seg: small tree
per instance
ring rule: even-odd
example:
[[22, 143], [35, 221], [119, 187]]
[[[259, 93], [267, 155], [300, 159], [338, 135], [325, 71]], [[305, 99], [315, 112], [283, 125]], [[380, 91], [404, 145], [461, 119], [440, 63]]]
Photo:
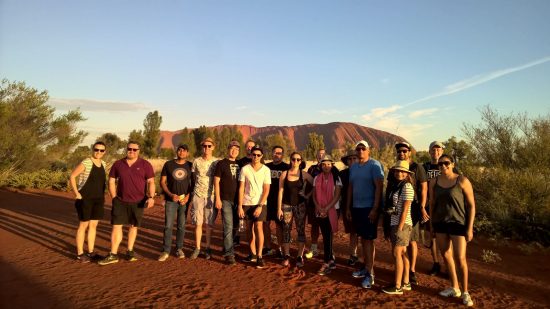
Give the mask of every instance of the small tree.
[[314, 132], [312, 132], [308, 134], [308, 142], [306, 146], [305, 153], [305, 157], [309, 160], [314, 160], [316, 159], [316, 155], [319, 149], [324, 149], [325, 147], [324, 142], [324, 138], [322, 134], [318, 134]]
[[189, 156], [191, 159], [193, 156], [196, 152], [197, 146], [196, 148], [195, 140], [193, 132], [186, 127], [181, 131], [180, 136], [180, 144], [184, 144], [188, 145], [189, 151], [188, 150]]
[[158, 152], [157, 149], [160, 139], [160, 127], [162, 122], [162, 118], [156, 110], [153, 112], [149, 112], [146, 117], [143, 123], [144, 128], [143, 132], [144, 140], [144, 144], [142, 147], [142, 153], [146, 156], [151, 158], [156, 157]]

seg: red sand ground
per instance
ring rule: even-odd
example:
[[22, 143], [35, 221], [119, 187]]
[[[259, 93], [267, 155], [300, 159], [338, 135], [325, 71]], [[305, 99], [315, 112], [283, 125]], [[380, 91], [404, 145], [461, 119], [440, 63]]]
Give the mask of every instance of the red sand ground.
[[[266, 258], [266, 268], [260, 270], [240, 262], [235, 266], [224, 265], [221, 255], [221, 232], [219, 220], [213, 235], [214, 258], [209, 261], [202, 258], [195, 260], [171, 258], [162, 263], [156, 261], [161, 245], [164, 211], [160, 204], [146, 211], [144, 223], [139, 233], [136, 248], [141, 257], [137, 262], [122, 261], [114, 265], [80, 264], [74, 260], [74, 237], [77, 219], [70, 194], [50, 191], [32, 191], [0, 190], [0, 239], [2, 248], [0, 252], [0, 308], [21, 308], [148, 307], [214, 307], [218, 308], [273, 307], [349, 307], [353, 308], [376, 307], [433, 307], [462, 306], [459, 299], [445, 299], [436, 294], [449, 284], [443, 278], [424, 275], [431, 265], [428, 249], [421, 248], [417, 268], [421, 285], [401, 296], [390, 296], [381, 292], [381, 288], [393, 279], [393, 270], [388, 243], [377, 239], [376, 284], [372, 291], [360, 288], [360, 279], [351, 278], [352, 267], [345, 266], [347, 237], [339, 232], [334, 239], [338, 268], [326, 277], [315, 275], [321, 264], [320, 258], [307, 261], [304, 270], [282, 267], [272, 258]], [[549, 307], [550, 284], [548, 254], [542, 251], [524, 255], [513, 244], [499, 245], [477, 238], [469, 246], [468, 258], [470, 270], [471, 294], [477, 307], [497, 307], [508, 308]], [[105, 219], [98, 228], [97, 249], [102, 254], [108, 253], [110, 232], [109, 219], [110, 206], [107, 206]], [[503, 261], [492, 265], [481, 262], [482, 247], [498, 253]], [[185, 244], [186, 254], [190, 254], [192, 231], [188, 224]], [[237, 248], [238, 256], [243, 257], [247, 252], [245, 244]]]

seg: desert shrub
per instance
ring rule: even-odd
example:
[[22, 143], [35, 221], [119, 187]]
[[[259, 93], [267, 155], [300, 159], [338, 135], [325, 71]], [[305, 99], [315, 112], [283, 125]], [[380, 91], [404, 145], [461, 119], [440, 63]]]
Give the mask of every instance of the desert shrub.
[[46, 169], [41, 169], [36, 171], [14, 174], [10, 175], [6, 181], [6, 186], [14, 187], [22, 189], [29, 188], [42, 189], [67, 190], [68, 184], [69, 172], [65, 171], [57, 170], [54, 171]]
[[494, 264], [501, 261], [502, 260], [499, 254], [490, 250], [484, 249], [483, 248], [481, 259], [482, 257], [483, 262], [490, 264]]

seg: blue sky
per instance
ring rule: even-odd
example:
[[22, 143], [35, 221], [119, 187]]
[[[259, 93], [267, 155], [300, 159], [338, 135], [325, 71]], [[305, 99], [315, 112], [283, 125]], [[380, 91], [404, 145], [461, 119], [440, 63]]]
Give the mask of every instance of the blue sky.
[[32, 87], [49, 90], [51, 104], [61, 113], [79, 106], [88, 120], [80, 126], [89, 133], [88, 142], [105, 132], [114, 132], [125, 138], [132, 129], [140, 129], [146, 113], [157, 109], [163, 117], [162, 130], [174, 130], [206, 124], [291, 125], [340, 121], [352, 122], [398, 134], [410, 140], [417, 149], [426, 149], [431, 140], [445, 140], [451, 136], [462, 137], [461, 124], [479, 122], [479, 108], [489, 104], [504, 114], [526, 112], [532, 116], [550, 114], [550, 1], [226, 1], [46, 1], [0, 0], [0, 77], [25, 82]]

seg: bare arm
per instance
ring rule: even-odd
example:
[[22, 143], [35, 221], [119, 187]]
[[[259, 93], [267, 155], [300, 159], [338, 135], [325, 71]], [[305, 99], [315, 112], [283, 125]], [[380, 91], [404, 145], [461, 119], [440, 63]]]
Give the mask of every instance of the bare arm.
[[421, 208], [422, 222], [424, 222], [428, 221], [430, 217], [429, 216], [426, 211], [425, 207], [426, 207], [428, 192], [428, 183], [426, 182], [421, 182], [421, 192], [419, 202]]
[[243, 206], [244, 192], [244, 186], [245, 182], [244, 181], [240, 181], [239, 184], [239, 189], [238, 208], [238, 213], [240, 218], [244, 218], [244, 212], [242, 206]]
[[412, 201], [408, 200], [405, 200], [403, 204], [403, 209], [400, 219], [398, 227], [399, 231], [402, 231], [403, 227], [405, 224], [407, 215], [409, 211]]
[[116, 179], [112, 177], [109, 177], [108, 187], [111, 198], [115, 198], [117, 196], [116, 191]]
[[[430, 196], [429, 203], [429, 217], [432, 218], [433, 211], [434, 211], [435, 204], [434, 191], [434, 187], [436, 182], [437, 176], [436, 178], [430, 179], [429, 186], [429, 198]], [[430, 221], [430, 230], [432, 234], [433, 232], [433, 223], [431, 219]]]
[[214, 182], [215, 200], [215, 206], [217, 209], [221, 209], [222, 207], [222, 203], [220, 193], [220, 177], [216, 176], [214, 176]]
[[277, 203], [277, 209], [278, 209], [277, 213], [279, 218], [281, 218], [282, 214], [282, 202], [284, 191], [284, 182], [286, 178], [287, 172], [288, 171], [284, 171], [281, 175], [279, 179], [279, 187]]
[[338, 201], [339, 201], [341, 192], [341, 186], [335, 186], [335, 189], [333, 198], [329, 204], [327, 205], [326, 209], [327, 211], [331, 208], [335, 206]]
[[85, 171], [85, 166], [81, 163], [79, 163], [72, 172], [70, 176], [70, 184], [74, 194], [75, 194], [76, 199], [82, 199], [82, 197], [78, 190], [78, 187], [76, 183], [76, 177], [77, 177], [82, 173]]
[[154, 205], [154, 198], [156, 189], [155, 184], [154, 177], [147, 179], [148, 198], [147, 203], [147, 208], [153, 207]]
[[468, 213], [469, 217], [467, 218], [468, 222], [466, 222], [467, 226], [467, 235], [466, 240], [470, 242], [473, 238], [473, 226], [475, 215], [475, 201], [473, 189], [471, 182], [465, 177], [461, 177], [460, 183], [464, 194], [466, 199], [467, 207], [469, 207]]
[[374, 204], [372, 209], [369, 214], [369, 218], [372, 223], [374, 223], [377, 219], [378, 208], [379, 208], [382, 195], [383, 185], [383, 179], [377, 179], [374, 181], [375, 185], [375, 193]]
[[175, 194], [174, 194], [168, 189], [167, 182], [167, 176], [161, 176], [160, 183], [160, 185], [162, 189], [166, 194], [168, 196], [170, 196], [172, 201], [178, 201], [179, 197]]

